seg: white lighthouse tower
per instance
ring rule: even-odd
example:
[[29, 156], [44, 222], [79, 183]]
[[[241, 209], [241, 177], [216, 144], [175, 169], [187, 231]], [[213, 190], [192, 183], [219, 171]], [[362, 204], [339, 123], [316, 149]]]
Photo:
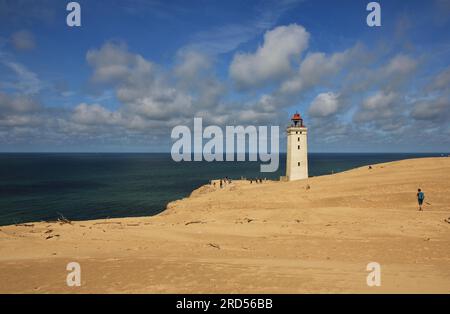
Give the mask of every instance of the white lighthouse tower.
[[287, 128], [287, 150], [286, 173], [286, 179], [289, 181], [298, 180], [308, 178], [308, 167], [307, 144], [307, 128], [303, 124], [303, 120], [299, 113], [295, 113], [291, 118], [292, 122], [291, 126]]

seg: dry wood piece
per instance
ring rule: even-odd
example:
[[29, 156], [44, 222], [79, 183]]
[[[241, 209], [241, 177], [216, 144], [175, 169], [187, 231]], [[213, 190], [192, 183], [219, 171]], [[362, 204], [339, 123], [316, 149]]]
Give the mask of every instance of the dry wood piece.
[[220, 250], [220, 246], [216, 244], [212, 243], [208, 243], [208, 245], [212, 247]]
[[15, 226], [32, 227], [34, 227], [34, 224], [28, 224], [24, 223], [22, 224], [15, 224]]
[[185, 226], [192, 224], [196, 224], [200, 223], [203, 224], [207, 222], [199, 221], [191, 221], [184, 224], [187, 225]]
[[61, 224], [59, 225], [68, 224], [72, 224], [72, 222], [64, 217], [61, 213], [57, 213], [61, 216], [57, 219], [58, 224], [59, 223]]
[[59, 237], [61, 235], [50, 235], [45, 238], [47, 240], [55, 237]]

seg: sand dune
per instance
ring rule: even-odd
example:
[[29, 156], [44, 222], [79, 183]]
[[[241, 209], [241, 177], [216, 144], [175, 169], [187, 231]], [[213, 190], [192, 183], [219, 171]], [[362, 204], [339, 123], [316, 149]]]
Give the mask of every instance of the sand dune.
[[[75, 222], [68, 224], [42, 222], [17, 226], [0, 227], [0, 293], [45, 292], [70, 293], [158, 293], [162, 292], [183, 293], [319, 293], [327, 292], [396, 293], [413, 293], [450, 292], [450, 223], [444, 221], [450, 217], [450, 158], [423, 158], [374, 165], [372, 169], [364, 167], [337, 174], [293, 182], [267, 182], [260, 184], [236, 181], [222, 189], [206, 186], [194, 191], [190, 197], [169, 204], [166, 211], [154, 217], [115, 219]], [[81, 266], [82, 287], [66, 287], [66, 264], [77, 261]], [[368, 287], [366, 282], [368, 262], [378, 262], [381, 266], [381, 287]], [[418, 186], [424, 190], [427, 203], [423, 212], [418, 212], [415, 197]]]

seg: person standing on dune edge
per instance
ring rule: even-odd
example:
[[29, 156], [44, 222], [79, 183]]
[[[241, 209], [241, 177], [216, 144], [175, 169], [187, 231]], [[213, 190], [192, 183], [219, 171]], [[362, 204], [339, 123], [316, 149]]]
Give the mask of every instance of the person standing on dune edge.
[[422, 192], [420, 188], [418, 190], [417, 196], [419, 207], [419, 211], [422, 211], [422, 206], [425, 196], [423, 192]]

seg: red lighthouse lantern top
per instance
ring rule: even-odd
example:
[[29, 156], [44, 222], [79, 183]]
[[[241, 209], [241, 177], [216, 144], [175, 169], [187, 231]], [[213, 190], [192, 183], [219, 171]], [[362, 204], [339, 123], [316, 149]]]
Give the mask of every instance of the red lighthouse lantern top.
[[293, 121], [294, 125], [294, 126], [298, 126], [303, 127], [303, 120], [301, 116], [297, 111], [292, 117], [291, 120]]

